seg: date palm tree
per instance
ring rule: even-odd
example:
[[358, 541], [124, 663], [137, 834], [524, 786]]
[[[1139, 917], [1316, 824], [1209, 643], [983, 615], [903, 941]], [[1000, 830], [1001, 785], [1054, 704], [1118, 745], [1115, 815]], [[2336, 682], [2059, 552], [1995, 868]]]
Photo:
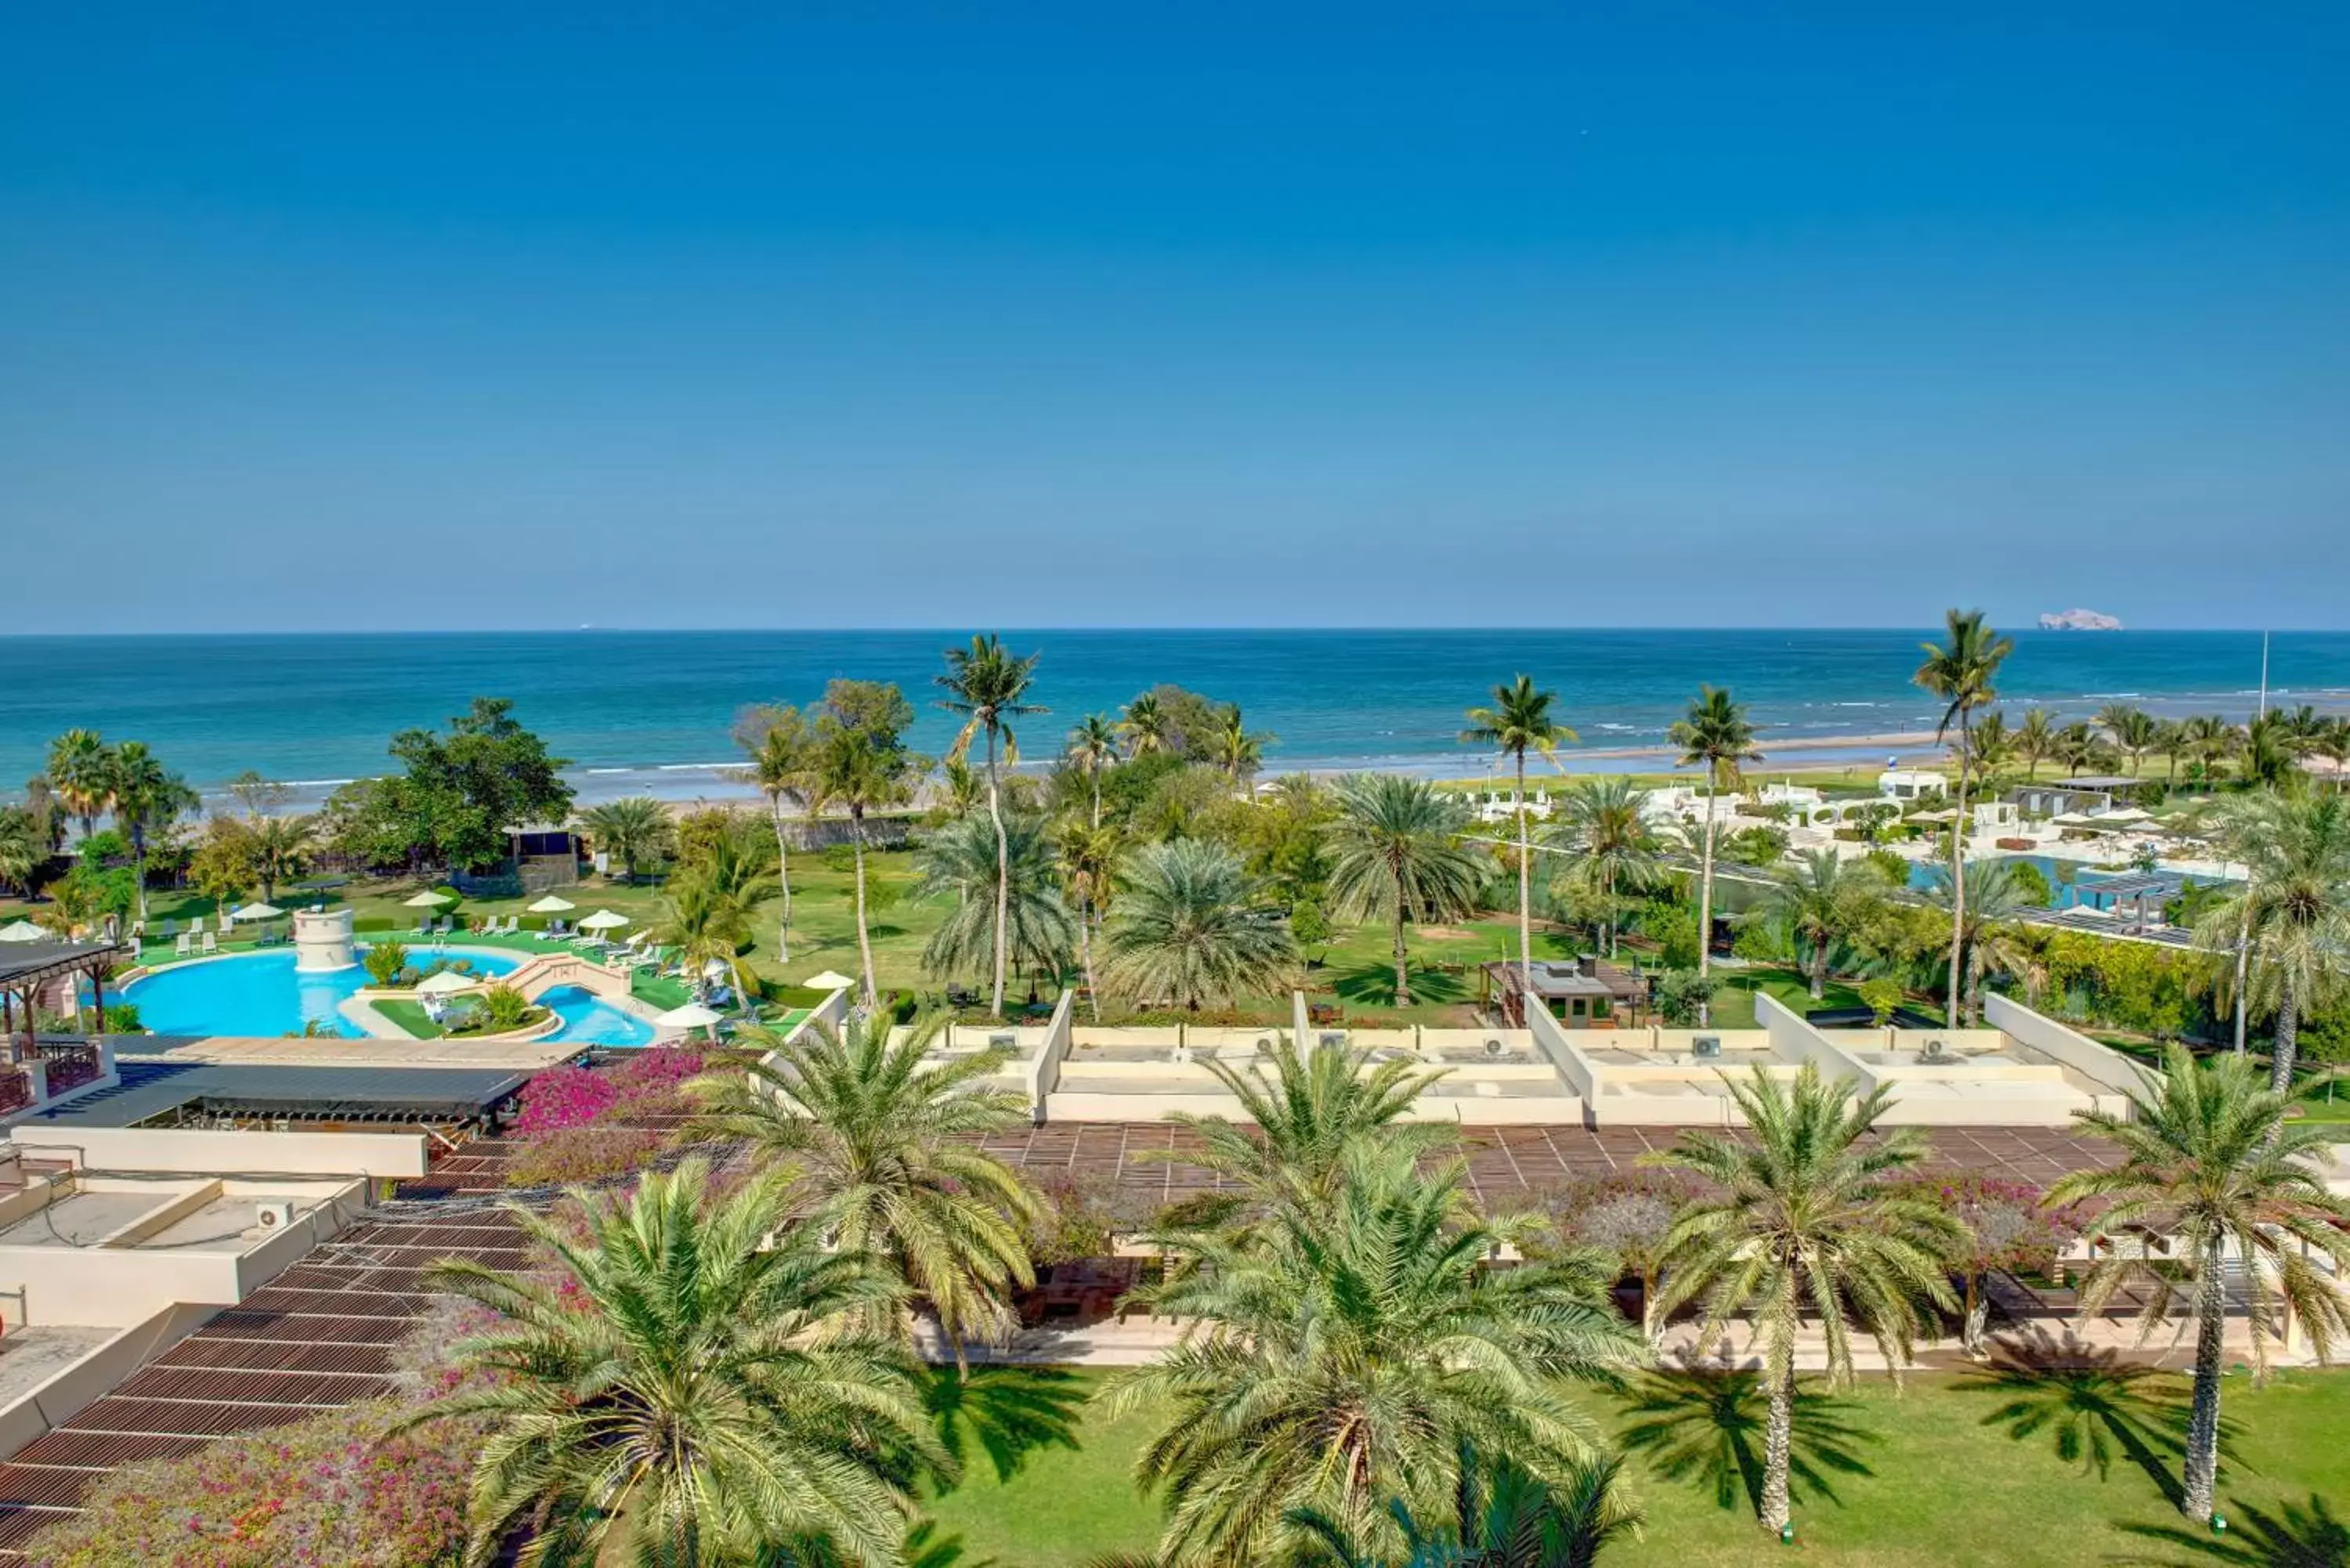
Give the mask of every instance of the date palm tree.
[[1236, 794], [1245, 794], [1247, 783], [1262, 767], [1263, 747], [1279, 738], [1269, 732], [1252, 732], [1247, 729], [1239, 704], [1227, 704], [1219, 713], [1211, 738], [1212, 762], [1226, 775]]
[[[1699, 924], [1699, 975], [1710, 973], [1713, 873], [1716, 846], [1716, 805], [1718, 796], [1734, 784], [1742, 763], [1762, 759], [1745, 711], [1726, 690], [1702, 684], [1699, 697], [1690, 703], [1684, 718], [1671, 725], [1669, 737], [1680, 753], [1679, 766], [1702, 766], [1708, 788], [1702, 843]], [[1709, 1004], [1700, 1004], [1700, 1024], [1710, 1018]]]
[[2043, 762], [2051, 760], [2057, 755], [2057, 728], [2046, 709], [2035, 707], [2027, 711], [2016, 730], [2012, 742], [2014, 753], [2027, 761], [2027, 779], [2036, 780], [2037, 768]]
[[1835, 943], [1868, 919], [1889, 892], [1877, 870], [1865, 860], [1846, 863], [1830, 847], [1807, 852], [1775, 869], [1762, 907], [1770, 918], [1783, 923], [1792, 937], [1810, 950], [1806, 967], [1812, 1001], [1823, 1001], [1830, 952]]
[[1493, 686], [1492, 705], [1468, 709], [1461, 741], [1497, 748], [1513, 765], [1522, 995], [1533, 995], [1531, 941], [1531, 818], [1525, 793], [1526, 753], [1531, 750], [1550, 760], [1560, 743], [1579, 739], [1575, 732], [1551, 717], [1556, 692], [1537, 690], [1530, 678], [1520, 672], [1511, 683]]
[[860, 958], [861, 1005], [870, 1011], [878, 1002], [868, 919], [865, 820], [868, 812], [905, 801], [913, 762], [900, 739], [912, 712], [895, 685], [836, 681], [819, 717], [809, 777], [809, 810], [814, 813], [837, 806], [847, 813], [854, 861], [854, 919]]
[[583, 809], [577, 815], [578, 824], [610, 859], [618, 859], [623, 867], [625, 879], [633, 885], [640, 867], [672, 853], [677, 844], [676, 826], [666, 805], [652, 796], [631, 796], [619, 798]]
[[1167, 998], [1195, 1011], [1206, 1001], [1275, 991], [1295, 972], [1298, 954], [1284, 916], [1267, 902], [1237, 857], [1221, 846], [1195, 839], [1180, 839], [1139, 847], [1124, 863], [1118, 907], [1104, 927], [1105, 980], [1114, 992], [1135, 1000]]
[[1305, 1558], [1311, 1568], [1591, 1568], [1607, 1543], [1638, 1531], [1646, 1516], [1623, 1477], [1621, 1456], [1596, 1454], [1568, 1462], [1548, 1476], [1537, 1476], [1508, 1457], [1490, 1461], [1465, 1444], [1458, 1459], [1458, 1480], [1448, 1520], [1431, 1525], [1413, 1513], [1408, 1500], [1398, 1499], [1391, 1509], [1402, 1537], [1394, 1553], [1379, 1552], [1326, 1516], [1310, 1509], [1295, 1511], [1288, 1521], [1305, 1533], [1323, 1555]]
[[1868, 1137], [1891, 1096], [1886, 1085], [1856, 1098], [1851, 1079], [1828, 1082], [1807, 1062], [1792, 1083], [1773, 1078], [1762, 1068], [1725, 1085], [1752, 1131], [1743, 1138], [1690, 1130], [1657, 1163], [1694, 1174], [1711, 1191], [1684, 1209], [1666, 1240], [1655, 1322], [1666, 1323], [1681, 1305], [1702, 1303], [1695, 1352], [1708, 1353], [1740, 1317], [1749, 1319], [1761, 1355], [1769, 1407], [1759, 1522], [1776, 1532], [1789, 1521], [1790, 1446], [1795, 1399], [1795, 1343], [1807, 1312], [1815, 1314], [1824, 1336], [1830, 1384], [1841, 1387], [1852, 1380], [1854, 1330], [1872, 1337], [1897, 1379], [1926, 1323], [1925, 1306], [1954, 1309], [1943, 1257], [1959, 1239], [1958, 1222], [1939, 1207], [1900, 1184], [1927, 1149], [1917, 1128], [1894, 1128], [1874, 1142]]
[[815, 762], [813, 739], [806, 718], [795, 708], [785, 706], [754, 710], [755, 722], [737, 728], [738, 740], [749, 757], [743, 774], [768, 801], [776, 850], [776, 873], [780, 901], [776, 959], [787, 962], [793, 914], [786, 808], [795, 806], [803, 810], [811, 788], [810, 776]]
[[[2224, 1324], [2230, 1275], [2242, 1282], [2256, 1376], [2264, 1375], [2279, 1303], [2301, 1324], [2322, 1362], [2350, 1327], [2350, 1304], [2335, 1283], [2350, 1267], [2350, 1206], [2328, 1191], [2319, 1173], [2329, 1135], [2322, 1125], [2293, 1121], [2287, 1094], [2261, 1085], [2250, 1059], [2227, 1054], [2199, 1060], [2176, 1044], [2166, 1054], [2163, 1075], [2131, 1095], [2129, 1113], [2075, 1112], [2080, 1126], [2118, 1146], [2121, 1164], [2064, 1176], [2049, 1190], [2050, 1203], [2100, 1202], [2085, 1237], [2101, 1254], [2080, 1282], [2080, 1309], [2085, 1316], [2097, 1315], [2126, 1284], [2142, 1292], [2141, 1330], [2147, 1333], [2185, 1303], [2196, 1327], [2196, 1373], [2184, 1459], [2182, 1511], [2199, 1522], [2211, 1517], [2217, 1469]], [[2142, 1240], [2149, 1229], [2173, 1238], [2172, 1258], [2148, 1259]]]
[[[932, 975], [946, 976], [987, 966], [993, 954], [1004, 950], [1014, 964], [1059, 971], [1076, 941], [1076, 922], [1062, 898], [1054, 846], [1041, 818], [1015, 815], [1004, 826], [1009, 857], [999, 862], [993, 826], [976, 816], [951, 823], [931, 834], [917, 857], [916, 898], [952, 898], [952, 908], [924, 946], [922, 964]], [[1009, 936], [998, 942], [997, 919], [1009, 919]], [[999, 870], [1008, 872], [1008, 883], [999, 888]]]
[[1341, 781], [1335, 790], [1337, 815], [1328, 828], [1330, 896], [1343, 918], [1359, 920], [1384, 919], [1391, 924], [1395, 1006], [1409, 1006], [1406, 925], [1414, 919], [1441, 920], [1471, 910], [1484, 875], [1478, 857], [1460, 842], [1469, 820], [1465, 807], [1423, 781], [1392, 774], [1355, 774]]
[[143, 742], [126, 742], [116, 751], [112, 790], [117, 815], [130, 838], [133, 857], [137, 919], [143, 923], [148, 917], [147, 863], [151, 838], [202, 805], [199, 795], [178, 775], [169, 772]]
[[1946, 1017], [1957, 1020], [1961, 991], [1962, 929], [1966, 890], [1964, 857], [1971, 756], [1970, 740], [1976, 713], [1997, 701], [1996, 680], [2001, 666], [2012, 649], [2012, 641], [1988, 628], [1982, 612], [1951, 609], [1946, 613], [1946, 641], [1922, 644], [1926, 658], [1913, 676], [1914, 682], [1946, 704], [1936, 732], [1938, 741], [1944, 739], [1954, 723], [1959, 730], [1960, 756], [1951, 836], [1952, 935], [1950, 954]]
[[1015, 717], [1049, 712], [1049, 709], [1024, 701], [1039, 656], [1016, 657], [1004, 649], [999, 638], [992, 634], [972, 638], [970, 647], [947, 649], [948, 670], [933, 679], [950, 693], [938, 706], [966, 717], [951, 754], [965, 755], [974, 736], [984, 735], [989, 811], [997, 839], [998, 872], [991, 1012], [998, 1019], [1003, 1015], [1008, 954], [1009, 845], [1002, 809], [998, 761], [999, 744], [1007, 762], [1018, 763], [1017, 742], [1008, 722]]
[[110, 808], [114, 800], [115, 754], [96, 731], [76, 728], [66, 732], [50, 743], [45, 773], [55, 798], [68, 813], [79, 820], [84, 838], [95, 834], [97, 819]]
[[1169, 1560], [1252, 1563], [1277, 1561], [1301, 1540], [1293, 1511], [1308, 1509], [1378, 1550], [1399, 1538], [1387, 1505], [1399, 1498], [1413, 1511], [1440, 1510], [1457, 1489], [1462, 1444], [1544, 1470], [1592, 1451], [1591, 1428], [1567, 1396], [1573, 1384], [1640, 1361], [1645, 1345], [1607, 1299], [1607, 1273], [1593, 1255], [1575, 1251], [1499, 1271], [1485, 1264], [1501, 1235], [1466, 1211], [1461, 1165], [1421, 1175], [1409, 1157], [1356, 1145], [1329, 1205], [1278, 1206], [1248, 1231], [1170, 1231], [1150, 1239], [1189, 1263], [1135, 1291], [1131, 1303], [1192, 1324], [1185, 1337], [1148, 1365], [1114, 1375], [1098, 1397], [1111, 1416], [1151, 1410], [1155, 1430], [1135, 1463], [1135, 1480], [1168, 1499], [1160, 1551]]
[[246, 841], [254, 877], [260, 885], [263, 901], [274, 900], [276, 886], [298, 875], [316, 836], [316, 818], [305, 815], [274, 815], [256, 818], [247, 826]]
[[1065, 751], [1066, 759], [1089, 782], [1091, 801], [1091, 827], [1100, 828], [1102, 809], [1101, 783], [1102, 777], [1119, 759], [1119, 736], [1118, 724], [1103, 714], [1087, 714], [1070, 732]]
[[701, 981], [713, 964], [725, 966], [739, 996], [749, 994], [740, 952], [752, 937], [747, 907], [726, 895], [706, 878], [697, 876], [681, 877], [672, 882], [662, 898], [661, 912], [652, 927], [656, 940], [679, 950], [679, 960], [694, 978], [697, 992], [706, 989]]
[[[799, 1195], [831, 1230], [840, 1251], [875, 1256], [935, 1314], [962, 1366], [969, 1338], [999, 1339], [1016, 1324], [1008, 1294], [1035, 1282], [1022, 1227], [1041, 1217], [1041, 1202], [1013, 1169], [977, 1146], [984, 1136], [1029, 1121], [1030, 1108], [1024, 1095], [983, 1086], [1010, 1059], [1002, 1050], [943, 1056], [933, 1051], [942, 1020], [935, 1017], [899, 1032], [882, 1015], [837, 1030], [815, 1028], [788, 1042], [764, 1029], [744, 1033], [765, 1055], [692, 1080], [696, 1131], [747, 1140], [762, 1158], [796, 1168]], [[901, 1332], [910, 1332], [910, 1320], [892, 1306]]]
[[1621, 896], [1641, 890], [1653, 882], [1659, 868], [1655, 842], [1643, 813], [1648, 792], [1622, 774], [1579, 781], [1565, 793], [1562, 820], [1548, 843], [1565, 856], [1565, 865], [1550, 884], [1553, 898], [1579, 888], [1596, 893], [1602, 915], [1601, 944], [1611, 959], [1617, 952]]
[[2243, 953], [2238, 971], [2248, 1005], [2274, 1011], [2272, 1087], [2290, 1095], [2301, 1021], [2344, 992], [2350, 950], [2350, 802], [2339, 794], [2286, 794], [2261, 791], [2224, 800], [2214, 814], [2226, 857], [2245, 866], [2245, 879], [2207, 910], [2197, 926], [2198, 945], [2216, 953]]
[[581, 1227], [515, 1205], [512, 1221], [551, 1262], [554, 1278], [452, 1260], [431, 1270], [432, 1288], [475, 1301], [498, 1314], [497, 1325], [454, 1346], [458, 1365], [482, 1380], [424, 1410], [410, 1426], [451, 1417], [487, 1418], [492, 1432], [476, 1462], [466, 1524], [468, 1568], [485, 1568], [527, 1526], [524, 1565], [621, 1561], [702, 1568], [754, 1562], [822, 1560], [893, 1565], [913, 1502], [901, 1478], [908, 1454], [952, 1473], [926, 1417], [918, 1367], [898, 1345], [838, 1326], [893, 1303], [896, 1290], [862, 1251], [825, 1250], [816, 1226], [776, 1222], [794, 1199], [786, 1177], [768, 1175], [722, 1199], [707, 1197], [708, 1166], [693, 1158], [669, 1174], [648, 1172], [625, 1201], [583, 1192]]
[[30, 809], [0, 805], [0, 883], [18, 888], [28, 901], [35, 896], [37, 875], [51, 853], [47, 835]]
[[1123, 740], [1128, 756], [1136, 758], [1165, 752], [1171, 748], [1170, 720], [1160, 699], [1155, 692], [1146, 691], [1137, 696], [1123, 709], [1117, 727]]

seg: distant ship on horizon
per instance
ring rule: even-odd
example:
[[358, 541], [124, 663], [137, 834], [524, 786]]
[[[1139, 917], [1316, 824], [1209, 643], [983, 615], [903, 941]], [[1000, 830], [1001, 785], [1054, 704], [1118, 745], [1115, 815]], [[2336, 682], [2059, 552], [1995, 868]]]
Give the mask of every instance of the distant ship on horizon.
[[2076, 607], [2063, 612], [2043, 613], [2038, 618], [2038, 627], [2044, 630], [2096, 631], [2117, 631], [2125, 628], [2118, 618], [2085, 608]]

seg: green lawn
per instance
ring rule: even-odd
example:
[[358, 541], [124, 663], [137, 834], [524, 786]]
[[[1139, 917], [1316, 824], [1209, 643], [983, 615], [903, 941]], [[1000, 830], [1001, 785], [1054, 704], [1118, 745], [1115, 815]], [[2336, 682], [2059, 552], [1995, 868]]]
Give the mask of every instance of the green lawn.
[[388, 999], [374, 1003], [377, 1012], [412, 1038], [422, 1040], [443, 1038], [444, 1030], [431, 1019], [421, 1003], [411, 1000]]
[[[1808, 1396], [1799, 1414], [1797, 1507], [1801, 1560], [1845, 1568], [2064, 1568], [2118, 1563], [2337, 1567], [2350, 1561], [2350, 1528], [2335, 1521], [2327, 1500], [2350, 1492], [2350, 1373], [2292, 1373], [2257, 1392], [2239, 1375], [2227, 1379], [2224, 1409], [2233, 1434], [2220, 1492], [2232, 1532], [2223, 1542], [2185, 1525], [2162, 1490], [2176, 1482], [2175, 1433], [2184, 1429], [2184, 1379], [2110, 1368], [2021, 1377], [1983, 1373], [1915, 1377], [1898, 1397], [1882, 1379], [1868, 1379], [1850, 1397]], [[1715, 1568], [1785, 1562], [1789, 1552], [1753, 1526], [1750, 1491], [1762, 1438], [1762, 1403], [1747, 1383], [1683, 1376], [1646, 1379], [1627, 1397], [1605, 1401], [1650, 1519], [1643, 1538], [1606, 1554], [1607, 1568]], [[992, 1557], [1005, 1568], [1076, 1568], [1101, 1552], [1148, 1548], [1158, 1517], [1127, 1480], [1133, 1456], [1151, 1428], [1148, 1414], [1109, 1424], [1079, 1408], [1070, 1447], [1046, 1446], [1016, 1459], [1008, 1480], [974, 1449], [962, 1484], [932, 1506], [940, 1529], [961, 1536], [970, 1565]], [[1082, 1373], [1017, 1401], [1027, 1414], [1096, 1385]], [[1010, 1389], [1037, 1374], [992, 1371]]]

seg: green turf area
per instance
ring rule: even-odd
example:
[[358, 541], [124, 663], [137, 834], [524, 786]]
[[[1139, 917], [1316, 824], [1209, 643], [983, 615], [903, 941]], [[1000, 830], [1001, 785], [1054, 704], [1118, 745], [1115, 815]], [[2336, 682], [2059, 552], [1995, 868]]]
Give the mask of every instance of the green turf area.
[[408, 1000], [382, 1000], [373, 1004], [379, 1013], [414, 1039], [430, 1040], [442, 1038], [445, 1032], [431, 1019], [421, 1003]]
[[[2232, 1436], [2220, 1490], [2232, 1532], [2223, 1543], [2187, 1523], [2164, 1497], [2174, 1480], [2188, 1386], [2178, 1376], [2110, 1369], [2017, 1377], [1987, 1373], [1913, 1377], [1898, 1397], [1883, 1379], [1867, 1379], [1849, 1397], [1807, 1396], [1798, 1420], [1797, 1560], [1845, 1568], [2079, 1568], [2109, 1563], [2340, 1564], [2350, 1561], [2350, 1538], [2323, 1501], [2350, 1490], [2350, 1373], [2294, 1373], [2257, 1392], [2239, 1375], [2227, 1378], [2224, 1410]], [[1750, 1495], [1762, 1443], [1763, 1403], [1750, 1386], [1711, 1377], [1644, 1379], [1627, 1397], [1604, 1402], [1632, 1453], [1631, 1471], [1650, 1519], [1644, 1537], [1605, 1553], [1606, 1568], [1716, 1568], [1786, 1562], [1792, 1553], [1755, 1528]], [[1074, 1448], [1045, 1447], [1027, 1455], [1007, 1480], [977, 1456], [960, 1488], [935, 1501], [933, 1516], [978, 1558], [1029, 1568], [1074, 1568], [1104, 1551], [1148, 1549], [1158, 1515], [1128, 1481], [1132, 1457], [1151, 1428], [1148, 1414], [1108, 1424], [1087, 1408], [1076, 1415]]]

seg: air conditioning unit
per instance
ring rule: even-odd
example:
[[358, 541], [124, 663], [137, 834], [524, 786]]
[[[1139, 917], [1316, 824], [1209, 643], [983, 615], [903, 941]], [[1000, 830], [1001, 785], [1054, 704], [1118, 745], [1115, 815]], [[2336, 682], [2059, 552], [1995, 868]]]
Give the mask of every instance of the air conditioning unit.
[[1488, 1038], [1483, 1043], [1483, 1050], [1489, 1057], [1499, 1057], [1505, 1054], [1506, 1047], [1504, 1042], [1498, 1038]]
[[263, 1231], [276, 1231], [291, 1228], [296, 1217], [296, 1208], [292, 1201], [263, 1201], [257, 1205], [256, 1224]]
[[1719, 1059], [1721, 1054], [1721, 1042], [1719, 1036], [1705, 1035], [1696, 1037], [1693, 1042], [1693, 1056], [1700, 1060]]
[[987, 1035], [987, 1043], [990, 1049], [1004, 1049], [1016, 1048], [1018, 1042], [1017, 1032], [1004, 1031], [992, 1033]]
[[1344, 1032], [1323, 1032], [1318, 1036], [1318, 1044], [1324, 1047], [1344, 1048], [1347, 1037]]

